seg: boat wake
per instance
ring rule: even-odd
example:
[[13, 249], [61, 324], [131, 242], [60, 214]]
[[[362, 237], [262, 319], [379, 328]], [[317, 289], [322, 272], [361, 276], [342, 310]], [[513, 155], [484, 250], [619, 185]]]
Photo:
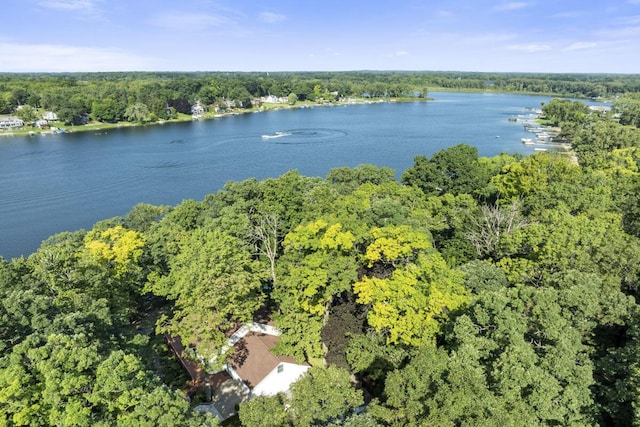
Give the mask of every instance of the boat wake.
[[287, 136], [289, 136], [292, 134], [289, 132], [275, 132], [275, 134], [271, 135], [261, 135], [262, 139], [272, 139], [279, 138]]
[[321, 128], [315, 128], [313, 129], [294, 129], [281, 132], [276, 132], [270, 135], [262, 135], [262, 140], [270, 140], [274, 144], [282, 144], [295, 145], [321, 143], [335, 142], [348, 134], [342, 130]]

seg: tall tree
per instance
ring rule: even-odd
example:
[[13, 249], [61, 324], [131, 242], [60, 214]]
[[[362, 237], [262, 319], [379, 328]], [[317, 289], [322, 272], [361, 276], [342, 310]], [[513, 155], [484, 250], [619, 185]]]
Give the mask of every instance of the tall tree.
[[259, 215], [254, 224], [249, 230], [249, 237], [259, 254], [267, 258], [269, 262], [269, 269], [271, 276], [272, 284], [275, 285], [276, 281], [276, 260], [279, 254], [281, 241], [280, 240], [280, 221], [277, 215], [268, 214]]
[[441, 150], [428, 159], [424, 156], [417, 156], [414, 160], [414, 166], [406, 170], [402, 176], [402, 182], [407, 185], [416, 186], [423, 190], [426, 194], [440, 194], [449, 192], [453, 194], [471, 193], [481, 190], [488, 182], [489, 176], [479, 162], [477, 148], [464, 144], [460, 144], [453, 147]]
[[125, 110], [123, 116], [129, 121], [142, 123], [148, 121], [150, 117], [150, 112], [148, 107], [146, 104], [139, 102], [127, 106]]
[[331, 421], [337, 421], [352, 413], [356, 408], [364, 403], [362, 392], [352, 386], [348, 371], [332, 366], [325, 368], [312, 368], [299, 380], [292, 385], [291, 392], [290, 406], [289, 410], [293, 419], [293, 425], [301, 427], [326, 424]]
[[180, 244], [180, 251], [170, 262], [170, 273], [165, 276], [152, 275], [147, 289], [157, 295], [174, 301], [174, 308], [170, 316], [163, 316], [158, 323], [158, 331], [175, 336], [180, 336], [185, 344], [195, 344], [198, 354], [208, 360], [215, 358], [226, 341], [225, 333], [239, 324], [251, 321], [255, 312], [262, 305], [264, 298], [261, 288], [264, 275], [259, 265], [253, 258], [251, 248], [242, 241], [218, 229], [198, 229], [190, 234]]
[[[284, 241], [285, 253], [283, 257], [283, 270], [274, 292], [274, 298], [279, 302], [281, 314], [276, 319], [277, 326], [282, 329], [283, 335], [278, 347], [281, 351], [301, 359], [321, 356], [320, 329], [333, 299], [343, 292], [350, 290], [351, 284], [355, 281], [357, 265], [355, 261], [354, 245], [355, 241], [354, 235], [349, 230], [343, 230], [341, 224], [330, 224], [322, 219], [298, 227], [287, 235]], [[300, 320], [306, 318], [314, 326], [306, 329], [299, 324]]]
[[353, 287], [359, 303], [372, 305], [367, 317], [370, 325], [386, 335], [388, 344], [400, 344], [417, 346], [434, 344], [442, 321], [447, 318], [447, 313], [459, 307], [467, 301], [467, 292], [463, 285], [463, 276], [461, 272], [449, 268], [441, 255], [432, 248], [428, 234], [412, 229], [407, 226], [375, 228], [371, 232], [374, 239], [367, 247], [365, 258], [368, 262], [368, 271]]

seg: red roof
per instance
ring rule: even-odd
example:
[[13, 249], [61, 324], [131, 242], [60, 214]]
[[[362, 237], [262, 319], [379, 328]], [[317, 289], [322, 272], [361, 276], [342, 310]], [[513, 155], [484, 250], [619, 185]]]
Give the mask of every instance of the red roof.
[[229, 363], [238, 374], [245, 382], [252, 389], [282, 362], [291, 363], [296, 363], [295, 359], [285, 356], [280, 356], [274, 355], [271, 351], [275, 346], [280, 338], [276, 336], [259, 333], [250, 332], [236, 343], [234, 347], [234, 351], [229, 360]]

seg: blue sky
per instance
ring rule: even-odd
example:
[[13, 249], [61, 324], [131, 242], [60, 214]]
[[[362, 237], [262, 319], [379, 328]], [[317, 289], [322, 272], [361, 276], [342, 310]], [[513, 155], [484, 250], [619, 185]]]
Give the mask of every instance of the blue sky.
[[0, 30], [0, 72], [151, 71], [313, 71], [376, 70], [447, 70], [464, 71], [640, 73], [640, 0], [529, 0], [515, 1], [489, 0], [320, 0], [240, 0], [232, 1], [186, 0], [3, 0]]

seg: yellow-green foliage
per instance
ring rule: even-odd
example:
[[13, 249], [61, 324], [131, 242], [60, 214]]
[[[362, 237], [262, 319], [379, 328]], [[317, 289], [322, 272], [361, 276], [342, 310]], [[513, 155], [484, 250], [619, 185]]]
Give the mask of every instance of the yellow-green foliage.
[[284, 246], [297, 250], [323, 250], [327, 251], [334, 250], [348, 251], [352, 249], [355, 242], [355, 236], [349, 231], [342, 231], [342, 225], [338, 223], [329, 226], [327, 222], [321, 219], [315, 221], [304, 225], [297, 226], [294, 232], [287, 234], [284, 240]]
[[509, 199], [515, 197], [521, 197], [546, 191], [551, 184], [563, 180], [567, 180], [579, 173], [581, 168], [570, 163], [569, 159], [555, 155], [544, 153], [540, 153], [528, 157], [518, 162], [506, 164], [503, 168], [501, 173], [492, 178], [491, 182], [498, 190], [504, 199]]
[[330, 250], [336, 250], [340, 249], [344, 250], [348, 250], [352, 249], [355, 242], [355, 236], [349, 231], [343, 232], [341, 224], [335, 224], [329, 227], [328, 227], [324, 234], [321, 238], [320, 243], [322, 248]]
[[603, 170], [610, 174], [617, 174], [637, 176], [640, 172], [640, 147], [626, 147], [628, 148], [616, 149], [606, 154], [603, 161]]
[[365, 256], [369, 267], [379, 261], [388, 262], [393, 264], [414, 258], [417, 252], [431, 248], [430, 237], [428, 234], [414, 230], [409, 226], [390, 226], [381, 228], [376, 227], [371, 230], [371, 234], [375, 240], [367, 247]]
[[299, 226], [285, 237], [284, 244], [286, 252], [295, 258], [302, 257], [290, 267], [283, 279], [284, 284], [294, 296], [300, 309], [315, 315], [323, 315], [326, 310], [326, 306], [334, 294], [336, 287], [341, 288], [340, 281], [335, 279], [338, 273], [332, 268], [337, 265], [344, 255], [348, 255], [353, 249], [355, 241], [354, 235], [349, 231], [342, 231], [342, 225], [337, 223], [330, 225], [324, 220], [320, 219], [304, 225]]
[[85, 237], [85, 248], [90, 259], [95, 263], [106, 264], [113, 269], [115, 278], [121, 277], [133, 268], [135, 269], [138, 261], [143, 252], [145, 242], [145, 238], [141, 233], [132, 230], [128, 230], [121, 226], [115, 226], [102, 231], [96, 230], [90, 231]]
[[366, 257], [370, 266], [379, 261], [391, 263], [395, 266], [389, 277], [366, 276], [354, 284], [353, 289], [359, 303], [372, 305], [367, 317], [370, 325], [378, 331], [386, 334], [388, 343], [416, 346], [433, 345], [441, 324], [446, 318], [448, 312], [459, 307], [468, 300], [467, 292], [463, 285], [463, 274], [459, 271], [449, 268], [440, 254], [431, 248], [428, 234], [406, 226], [377, 228], [371, 231], [375, 239], [367, 249]]

